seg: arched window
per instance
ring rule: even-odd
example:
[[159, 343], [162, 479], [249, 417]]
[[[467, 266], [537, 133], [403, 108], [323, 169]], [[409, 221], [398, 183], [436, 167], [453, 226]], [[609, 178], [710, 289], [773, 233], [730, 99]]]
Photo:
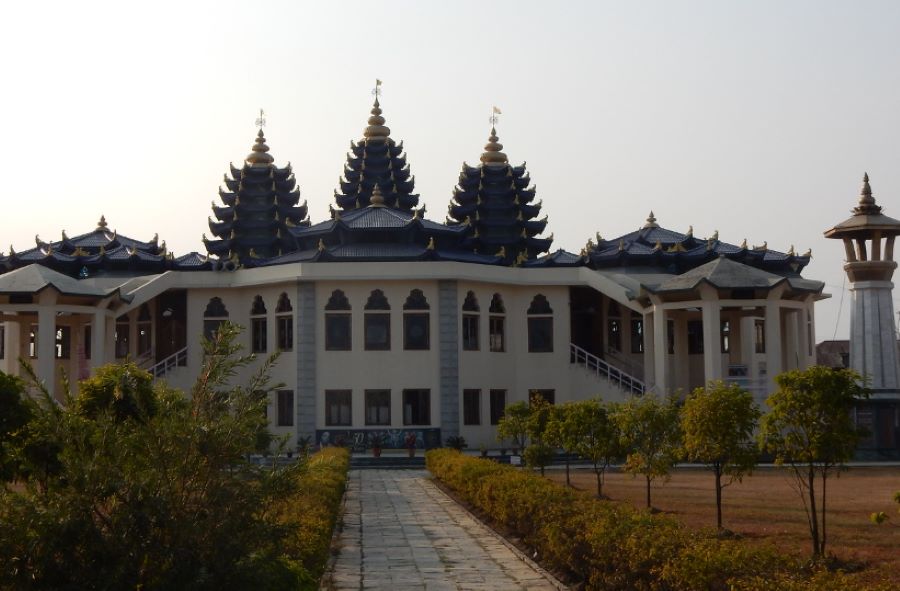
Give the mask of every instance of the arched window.
[[489, 347], [491, 352], [505, 352], [505, 307], [502, 298], [499, 293], [495, 293], [492, 298], [489, 310]]
[[527, 321], [528, 327], [528, 342], [529, 352], [553, 352], [553, 321], [552, 310], [545, 296], [541, 294], [537, 294], [533, 299], [527, 311], [528, 317]]
[[211, 340], [220, 327], [227, 319], [229, 314], [221, 298], [217, 297], [212, 297], [208, 303], [204, 315], [204, 338]]
[[610, 300], [607, 310], [607, 346], [609, 350], [621, 351], [621, 315], [619, 305], [614, 301]]
[[474, 292], [468, 291], [462, 307], [463, 312], [462, 317], [462, 332], [463, 350], [472, 351], [480, 350], [480, 307]]
[[390, 350], [391, 343], [390, 326], [390, 305], [382, 290], [376, 289], [371, 292], [365, 306], [364, 327], [365, 350]]
[[289, 297], [283, 292], [279, 297], [276, 307], [276, 319], [277, 327], [278, 349], [281, 351], [291, 351], [293, 348], [293, 323], [292, 306]]
[[267, 350], [267, 310], [263, 299], [260, 295], [256, 295], [251, 306], [251, 352], [256, 353], [265, 353]]
[[137, 343], [138, 347], [136, 355], [140, 356], [151, 353], [152, 345], [152, 318], [148, 304], [145, 303], [140, 307], [137, 322], [137, 329], [138, 335]]
[[422, 291], [418, 289], [412, 289], [404, 305], [404, 350], [428, 350], [430, 346], [430, 315], [428, 311], [430, 307]]
[[332, 292], [331, 296], [325, 306], [325, 349], [333, 351], [348, 351], [352, 349], [351, 328], [351, 306], [346, 296], [342, 290], [338, 289]]

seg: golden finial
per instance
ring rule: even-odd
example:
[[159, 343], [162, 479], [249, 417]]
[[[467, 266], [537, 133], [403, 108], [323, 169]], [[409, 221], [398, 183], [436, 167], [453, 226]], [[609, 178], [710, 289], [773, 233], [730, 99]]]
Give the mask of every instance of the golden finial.
[[426, 248], [428, 250], [435, 250], [435, 242], [433, 237], [430, 237]]
[[384, 206], [385, 202], [384, 197], [381, 192], [380, 186], [375, 182], [370, 200], [370, 206], [380, 207]]
[[518, 194], [517, 193], [515, 197], [513, 203], [516, 205], [520, 205], [520, 202]]
[[413, 218], [411, 219], [418, 220], [419, 218], [419, 211], [418, 209], [414, 209], [413, 212]]
[[88, 256], [88, 253], [81, 248], [81, 246], [76, 247], [76, 248], [72, 254], [75, 257], [79, 257]]
[[364, 131], [364, 137], [366, 142], [374, 140], [383, 141], [389, 137], [390, 129], [384, 125], [385, 119], [382, 115], [379, 99], [381, 92], [381, 80], [376, 79], [376, 85], [372, 92], [375, 98], [368, 121], [368, 125]]
[[521, 232], [520, 235], [521, 238], [527, 238], [527, 232], [525, 228], [523, 227]]
[[475, 213], [475, 220], [476, 222], [480, 221], [480, 213], [477, 209]]
[[477, 227], [476, 228], [473, 235], [474, 238], [478, 238], [480, 237], [480, 233]]
[[767, 241], [764, 241], [763, 245], [757, 246], [754, 245], [753, 250], [760, 251], [767, 251]]
[[126, 246], [126, 251], [130, 257], [136, 256], [137, 252], [137, 248], [134, 248]]
[[793, 244], [791, 244], [790, 248], [787, 254], [789, 255], [787, 256], [795, 256], [796, 254], [795, 249]]
[[549, 237], [548, 236], [548, 240], [553, 241], [554, 237], [554, 233], [551, 233]]
[[522, 221], [524, 220], [523, 215], [521, 209], [518, 213], [517, 217], [517, 221]]
[[201, 237], [202, 242], [206, 243], [208, 242], [208, 238], [206, 237], [205, 233], [202, 233], [202, 239]]
[[746, 250], [748, 247], [747, 240], [748, 239], [744, 238], [740, 246], [741, 249]]
[[508, 160], [506, 154], [502, 152], [503, 145], [499, 141], [496, 131], [495, 126], [492, 126], [488, 142], [484, 147], [484, 151], [479, 160], [485, 165], [490, 166], [502, 166], [508, 164]]
[[707, 240], [706, 252], [707, 251], [712, 251], [714, 246], [714, 240], [711, 238]]
[[711, 240], [718, 240], [719, 238], [719, 234], [718, 230], [714, 230], [714, 232], [711, 238]]
[[524, 251], [520, 251], [516, 259], [516, 264], [519, 265], [524, 264], [522, 263], [527, 262], [528, 258], [526, 251], [522, 250]]
[[108, 225], [104, 215], [101, 215], [100, 219], [98, 223], [98, 228], [102, 228], [105, 229]]
[[596, 241], [598, 244], [604, 241], [604, 240], [599, 232], [596, 232], [595, 235]]
[[478, 206], [482, 205], [482, 200], [480, 194], [479, 194], [476, 199], [476, 205], [478, 205]]
[[472, 225], [472, 221], [470, 216], [466, 216], [465, 221], [464, 219], [463, 225], [468, 226]]
[[803, 256], [808, 258], [812, 258], [812, 250], [810, 247], [803, 255]]
[[[174, 253], [170, 252], [166, 252], [168, 253], [165, 253], [165, 258], [170, 261], [174, 260]], [[207, 258], [205, 257], [201, 257], [205, 259]]]
[[35, 237], [35, 241], [37, 246], [40, 246], [42, 243], [39, 237], [39, 234], [36, 234]]
[[660, 239], [658, 239], [655, 244], [653, 249], [654, 251], [658, 251], [662, 249], [662, 244]]
[[16, 255], [16, 253], [12, 244], [10, 244], [10, 252], [9, 256], [11, 257], [15, 257]]
[[65, 230], [63, 229], [61, 233], [62, 241], [68, 241], [69, 239], [67, 235]]
[[653, 211], [651, 210], [648, 217], [647, 217], [645, 225], [642, 227], [647, 228], [654, 228], [659, 227], [657, 223], [657, 219], [655, 216]]
[[157, 243], [159, 239], [159, 237], [158, 233], [155, 233], [151, 241], [151, 243]]
[[621, 252], [625, 250], [625, 246], [624, 239], [620, 239], [618, 245], [618, 252]]
[[588, 240], [586, 243], [585, 248], [589, 251], [593, 249], [595, 245], [592, 239], [588, 239]]
[[166, 254], [167, 252], [167, 247], [166, 242], [164, 239], [163, 241], [159, 248], [161, 254]]
[[317, 245], [317, 250], [322, 253], [326, 249], [324, 241], [320, 238]]
[[249, 253], [250, 258], [255, 259], [256, 259], [260, 258], [255, 249], [256, 248], [250, 248]]
[[497, 256], [501, 258], [506, 258], [506, 250], [505, 246], [501, 246], [495, 256]]
[[333, 217], [335, 221], [337, 221], [341, 220], [341, 211], [339, 210], [335, 210], [334, 215]]
[[687, 234], [688, 237], [692, 237], [693, 235], [693, 227], [691, 224], [688, 229]]

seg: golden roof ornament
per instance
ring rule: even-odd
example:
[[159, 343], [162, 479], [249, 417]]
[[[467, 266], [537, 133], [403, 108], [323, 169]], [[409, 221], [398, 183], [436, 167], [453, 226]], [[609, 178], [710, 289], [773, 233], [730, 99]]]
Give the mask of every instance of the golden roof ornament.
[[380, 107], [379, 97], [381, 94], [381, 80], [376, 79], [376, 85], [372, 92], [375, 98], [371, 111], [371, 115], [367, 121], [368, 125], [364, 131], [364, 137], [366, 141], [384, 141], [388, 139], [391, 130], [385, 124], [385, 119], [382, 115], [382, 111]]
[[651, 210], [648, 217], [647, 216], [646, 222], [643, 228], [655, 228], [659, 227], [657, 223], [657, 219], [654, 215], [654, 212]]
[[495, 256], [497, 256], [501, 258], [506, 258], [506, 250], [505, 246], [501, 246]]
[[35, 237], [35, 241], [37, 246], [41, 246], [42, 242], [39, 237], [39, 234], [36, 234]]
[[160, 250], [160, 254], [166, 255], [167, 251], [167, 247], [166, 242], [164, 239], [163, 241], [159, 248]]
[[372, 194], [370, 198], [370, 205], [377, 207], [383, 207], [385, 204], [385, 200], [380, 188], [377, 182], [376, 182], [373, 188]]
[[662, 244], [660, 239], [657, 239], [653, 249], [654, 251], [658, 251], [662, 249]]
[[876, 215], [880, 213], [882, 209], [880, 206], [877, 206], [870, 187], [868, 174], [864, 173], [863, 181], [860, 191], [860, 197], [857, 205], [853, 210], [854, 215]]
[[810, 247], [803, 255], [803, 256], [808, 258], [812, 258], [812, 250]]
[[12, 244], [10, 244], [10, 250], [9, 248], [10, 253], [9, 256], [12, 257], [16, 256], [16, 253]]
[[205, 233], [202, 233], [202, 239], [201, 237], [202, 242], [206, 243], [208, 242], [208, 238], [206, 237]]
[[74, 257], [78, 257], [89, 256], [89, 252], [88, 254], [81, 246], [77, 246], [72, 254]]
[[418, 220], [419, 218], [419, 211], [418, 209], [414, 209], [413, 212], [413, 220]]
[[106, 221], [105, 216], [101, 214], [100, 220], [98, 222], [98, 228], [105, 229], [108, 225]]
[[768, 251], [767, 242], [766, 240], [762, 245], [753, 247], [753, 250], [758, 251]]
[[65, 230], [63, 229], [61, 233], [62, 242], [63, 241], [68, 241], [69, 239], [67, 235]]
[[487, 143], [484, 147], [484, 151], [479, 159], [485, 166], [503, 166], [508, 164], [508, 160], [506, 154], [502, 152], [503, 145], [498, 141], [499, 139], [496, 133], [496, 129], [492, 126], [489, 138]]
[[717, 241], [719, 238], [719, 234], [718, 230], [714, 230], [713, 237], [712, 235], [711, 240]]
[[792, 245], [791, 243], [790, 248], [787, 254], [789, 256], [795, 256], [796, 254], [795, 249], [793, 243]]
[[516, 265], [520, 265], [528, 261], [528, 257], [526, 251], [522, 250], [524, 251], [520, 251], [516, 259]]
[[595, 232], [595, 234], [596, 242], [599, 244], [603, 242], [604, 242], [604, 240], [599, 232]]
[[260, 257], [256, 251], [255, 248], [250, 248], [249, 253], [250, 258], [255, 259], [259, 259]]
[[688, 237], [693, 237], [693, 232], [694, 232], [692, 224], [691, 226], [690, 224], [686, 235]]
[[625, 250], [625, 244], [623, 239], [620, 239], [618, 245], [618, 252], [621, 252]]
[[710, 237], [707, 241], [706, 251], [708, 252], [713, 250], [715, 240], [711, 238]]
[[741, 249], [746, 250], [748, 247], [747, 240], [748, 239], [744, 238], [740, 246]]
[[325, 251], [326, 247], [324, 241], [320, 238], [317, 244], [317, 249], [320, 253], [321, 252]]
[[426, 247], [427, 250], [431, 250], [431, 251], [435, 250], [435, 242], [433, 237], [430, 237], [428, 243]]
[[101, 245], [99, 249], [99, 255], [102, 257], [106, 255], [106, 249], [104, 245]]
[[253, 167], [267, 167], [272, 165], [274, 158], [268, 153], [270, 149], [266, 143], [266, 139], [263, 132], [261, 125], [251, 152], [245, 159], [245, 162]]
[[136, 256], [137, 252], [137, 248], [134, 248], [126, 246], [126, 251], [130, 258]]

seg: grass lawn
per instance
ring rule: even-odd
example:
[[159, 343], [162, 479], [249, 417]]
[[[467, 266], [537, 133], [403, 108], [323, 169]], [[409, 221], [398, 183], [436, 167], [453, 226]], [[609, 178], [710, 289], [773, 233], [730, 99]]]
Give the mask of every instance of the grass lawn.
[[[858, 561], [866, 565], [858, 575], [861, 581], [889, 580], [900, 589], [900, 514], [892, 500], [894, 492], [900, 490], [900, 467], [860, 467], [847, 470], [828, 482], [828, 552], [845, 561]], [[789, 470], [766, 467], [723, 490], [723, 526], [753, 541], [771, 542], [788, 551], [805, 557], [811, 553], [806, 515]], [[667, 483], [659, 479], [651, 485], [652, 504], [655, 508], [673, 515], [692, 528], [715, 527], [715, 495], [712, 473], [701, 469], [678, 469]], [[616, 471], [607, 474], [603, 492], [614, 501], [627, 501], [638, 507], [645, 507], [645, 480]], [[593, 492], [597, 488], [594, 473], [588, 469], [572, 472], [573, 486]], [[877, 526], [869, 522], [869, 513], [883, 510], [891, 516], [891, 523]], [[549, 478], [565, 484], [565, 471], [554, 470], [546, 472]]]

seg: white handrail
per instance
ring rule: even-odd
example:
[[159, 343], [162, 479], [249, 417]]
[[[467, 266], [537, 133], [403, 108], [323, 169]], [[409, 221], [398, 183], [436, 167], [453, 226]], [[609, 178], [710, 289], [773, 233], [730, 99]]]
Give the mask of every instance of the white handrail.
[[605, 361], [573, 343], [570, 343], [570, 362], [582, 365], [587, 369], [606, 379], [609, 382], [631, 393], [639, 396], [645, 393], [645, 385], [643, 381], [611, 365]]
[[187, 346], [167, 357], [147, 370], [156, 378], [161, 378], [166, 376], [168, 372], [179, 366], [186, 365], [187, 359]]

